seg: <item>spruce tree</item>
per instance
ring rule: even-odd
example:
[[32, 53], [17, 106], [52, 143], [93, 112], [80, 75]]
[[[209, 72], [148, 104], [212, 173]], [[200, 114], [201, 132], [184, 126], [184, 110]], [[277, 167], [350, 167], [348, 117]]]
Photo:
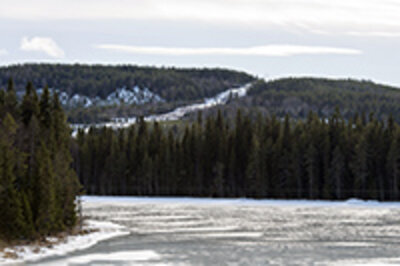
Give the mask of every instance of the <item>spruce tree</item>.
[[318, 175], [318, 152], [314, 144], [315, 143], [310, 143], [305, 155], [306, 159], [306, 170], [307, 174], [308, 192], [308, 198], [313, 199], [315, 198], [318, 193], [317, 190], [317, 180], [319, 176]]
[[398, 129], [394, 131], [392, 141], [390, 145], [390, 149], [387, 155], [387, 173], [390, 180], [389, 182], [390, 184], [390, 199], [393, 200], [398, 200], [400, 195], [399, 193], [400, 185], [400, 130]]
[[246, 173], [246, 195], [250, 197], [254, 197], [259, 198], [263, 196], [265, 186], [264, 182], [265, 174], [263, 170], [263, 159], [262, 152], [258, 138], [255, 134], [253, 136], [251, 151], [250, 155], [249, 162]]
[[334, 150], [332, 155], [332, 159], [330, 167], [330, 174], [331, 182], [333, 183], [332, 188], [330, 194], [335, 194], [335, 199], [342, 199], [343, 197], [343, 192], [342, 194], [343, 186], [343, 178], [345, 174], [345, 158], [341, 150], [340, 146], [336, 146]]
[[40, 111], [39, 120], [43, 129], [46, 130], [50, 129], [52, 122], [52, 108], [50, 98], [50, 93], [48, 87], [46, 86], [43, 90], [43, 92], [40, 98], [40, 104], [39, 102]]
[[51, 233], [58, 229], [58, 224], [55, 224], [56, 217], [57, 213], [56, 207], [56, 191], [54, 177], [54, 171], [51, 159], [51, 155], [49, 150], [46, 146], [42, 140], [42, 142], [38, 150], [37, 159], [38, 170], [35, 191], [36, 209], [35, 218], [35, 222], [36, 230], [42, 235], [46, 235]]
[[355, 147], [355, 152], [354, 150], [355, 157], [351, 164], [352, 171], [354, 178], [354, 186], [353, 184], [354, 192], [354, 196], [363, 199], [367, 198], [367, 181], [369, 173], [368, 164], [368, 158], [367, 145], [366, 140], [364, 134], [359, 137], [358, 142]]
[[18, 154], [15, 145], [15, 136], [17, 129], [17, 124], [11, 115], [7, 113], [0, 127], [0, 218], [0, 235], [9, 240], [22, 237], [25, 230], [25, 224], [20, 194], [18, 191], [15, 183], [16, 179], [17, 165], [16, 165]]
[[52, 123], [51, 134], [56, 144], [53, 148], [53, 155], [52, 157], [54, 173], [54, 184], [56, 192], [56, 224], [61, 230], [65, 225], [70, 226], [74, 225], [76, 220], [75, 209], [75, 198], [78, 194], [80, 188], [76, 174], [71, 168], [73, 158], [71, 157], [70, 150], [70, 129], [66, 122], [66, 117], [59, 101], [58, 93], [54, 93], [51, 103], [52, 108], [51, 117]]
[[36, 92], [33, 87], [33, 83], [29, 82], [26, 87], [25, 95], [24, 95], [21, 106], [21, 111], [22, 121], [25, 126], [28, 126], [32, 116], [36, 116], [36, 118], [39, 114], [39, 107], [38, 105]]
[[5, 115], [5, 100], [6, 94], [4, 90], [0, 88], [0, 119], [2, 119], [3, 115], [4, 113]]
[[291, 152], [292, 145], [291, 138], [291, 133], [289, 117], [290, 116], [286, 115], [284, 120], [284, 124], [281, 130], [278, 138], [276, 147], [279, 159], [278, 160], [278, 172], [279, 170], [278, 185], [280, 192], [281, 190], [280, 196], [284, 198], [289, 197], [292, 192], [289, 186], [292, 182], [291, 163], [292, 150]]
[[7, 91], [4, 98], [4, 113], [2, 114], [6, 114], [8, 112], [14, 119], [18, 117], [19, 115], [18, 101], [17, 99], [16, 92], [14, 87], [14, 83], [12, 79], [9, 79], [7, 89]]

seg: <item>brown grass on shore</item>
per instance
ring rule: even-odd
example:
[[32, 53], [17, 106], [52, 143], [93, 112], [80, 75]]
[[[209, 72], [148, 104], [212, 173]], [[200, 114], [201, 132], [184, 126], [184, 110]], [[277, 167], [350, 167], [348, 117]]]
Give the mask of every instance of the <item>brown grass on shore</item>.
[[[17, 251], [19, 246], [29, 246], [33, 247], [32, 251], [35, 253], [39, 253], [41, 248], [51, 248], [55, 245], [66, 242], [66, 238], [69, 236], [84, 235], [98, 231], [97, 229], [81, 229], [78, 222], [77, 225], [67, 231], [61, 232], [51, 235], [46, 236], [42, 236], [34, 240], [19, 240], [7, 241], [0, 239], [0, 251], [5, 259], [6, 258], [13, 259], [17, 259], [18, 257]], [[8, 249], [5, 251], [3, 250]]]

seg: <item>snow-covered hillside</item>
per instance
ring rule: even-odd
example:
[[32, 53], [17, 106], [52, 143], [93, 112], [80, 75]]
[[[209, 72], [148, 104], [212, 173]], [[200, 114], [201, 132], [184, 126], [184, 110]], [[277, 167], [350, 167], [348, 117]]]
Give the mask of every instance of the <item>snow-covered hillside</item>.
[[[205, 109], [222, 104], [226, 104], [230, 98], [234, 98], [241, 97], [245, 96], [247, 92], [251, 85], [251, 83], [247, 84], [237, 88], [232, 88], [220, 93], [215, 96], [210, 98], [204, 99], [203, 103], [192, 104], [185, 106], [177, 108], [174, 110], [166, 113], [155, 115], [151, 115], [144, 118], [147, 121], [169, 121], [176, 120], [180, 119], [189, 113], [194, 112]], [[101, 127], [122, 128], [127, 127], [135, 123], [136, 123], [136, 117], [125, 118], [121, 118], [113, 118], [110, 122], [94, 124], [72, 124], [73, 131], [73, 135], [76, 135], [78, 129], [83, 129], [87, 130], [91, 126]], [[156, 99], [157, 100], [162, 101], [161, 97]], [[123, 91], [122, 95], [127, 96], [124, 93]], [[128, 96], [126, 99], [130, 99]]]
[[[124, 104], [140, 104], [165, 102], [165, 100], [157, 94], [152, 92], [147, 88], [140, 88], [139, 86], [135, 86], [131, 89], [126, 87], [118, 88], [113, 92], [108, 95], [103, 99], [97, 96], [95, 97], [89, 97], [85, 95], [79, 94], [67, 95], [69, 94], [65, 92], [50, 88], [49, 90], [51, 94], [54, 91], [58, 93], [60, 101], [63, 106], [68, 108], [83, 107], [85, 108], [93, 106], [106, 106]], [[24, 92], [22, 91], [17, 93], [18, 97], [23, 98]], [[36, 91], [39, 96], [43, 93], [43, 89], [41, 88]]]
[[162, 121], [177, 120], [181, 118], [188, 113], [206, 109], [214, 106], [222, 104], [226, 104], [229, 100], [231, 98], [241, 97], [245, 96], [251, 84], [250, 83], [238, 88], [232, 88], [220, 93], [213, 97], [205, 99], [203, 103], [188, 105], [189, 106], [180, 107], [168, 113], [146, 117], [146, 121]]

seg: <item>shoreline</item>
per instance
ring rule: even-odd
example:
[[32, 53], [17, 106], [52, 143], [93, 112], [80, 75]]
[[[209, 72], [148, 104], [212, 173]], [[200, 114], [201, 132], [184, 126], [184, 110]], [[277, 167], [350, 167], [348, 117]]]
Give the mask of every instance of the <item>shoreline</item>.
[[134, 203], [139, 204], [153, 203], [162, 204], [200, 204], [208, 205], [206, 204], [221, 205], [235, 205], [270, 206], [288, 206], [286, 207], [295, 206], [320, 207], [385, 207], [400, 208], [400, 201], [388, 201], [366, 200], [355, 198], [351, 198], [344, 200], [305, 199], [283, 199], [265, 198], [261, 199], [247, 198], [213, 198], [209, 197], [167, 196], [106, 196], [86, 195], [82, 197], [82, 203], [89, 206], [101, 203], [108, 204], [130, 204]]
[[46, 241], [51, 244], [42, 246], [37, 244], [23, 245], [18, 245], [11, 247], [7, 247], [2, 251], [0, 251], [0, 265], [12, 265], [17, 263], [32, 262], [40, 260], [48, 257], [64, 255], [75, 251], [89, 248], [101, 241], [129, 234], [129, 232], [125, 230], [125, 227], [111, 222], [92, 220], [86, 220], [82, 229], [83, 233], [86, 231], [90, 233], [83, 234], [79, 233], [75, 235], [69, 235], [65, 237], [47, 237]]

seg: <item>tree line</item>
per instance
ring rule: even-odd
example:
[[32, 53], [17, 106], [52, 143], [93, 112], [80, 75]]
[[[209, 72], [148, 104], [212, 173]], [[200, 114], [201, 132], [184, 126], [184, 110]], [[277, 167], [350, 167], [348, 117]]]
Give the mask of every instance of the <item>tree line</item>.
[[330, 199], [337, 200], [355, 197], [363, 199], [392, 200], [400, 200], [399, 182], [400, 174], [400, 127], [390, 115], [386, 121], [379, 120], [373, 115], [356, 115], [348, 120], [343, 118], [341, 112], [337, 109], [328, 119], [320, 118], [317, 114], [310, 112], [306, 119], [294, 119], [287, 115], [281, 119], [273, 115], [267, 116], [250, 114], [246, 115], [239, 109], [233, 119], [226, 119], [219, 110], [217, 115], [204, 118], [200, 112], [195, 122], [171, 127], [158, 122], [146, 123], [142, 118], [137, 124], [125, 129], [91, 128], [87, 134], [80, 130], [77, 136], [77, 147], [74, 151], [74, 166], [87, 193], [101, 195], [142, 195], [220, 197], [286, 198], [297, 199]]
[[71, 142], [70, 129], [66, 122], [66, 118], [57, 95], [50, 96], [49, 91], [46, 87], [39, 100], [31, 82], [26, 85], [26, 92], [21, 103], [17, 99], [13, 83], [10, 79], [6, 90], [0, 90], [0, 239], [10, 240], [33, 239], [66, 230], [74, 226], [77, 219], [75, 211], [75, 200], [80, 188], [79, 182], [76, 174], [71, 166], [72, 158], [70, 151]]

